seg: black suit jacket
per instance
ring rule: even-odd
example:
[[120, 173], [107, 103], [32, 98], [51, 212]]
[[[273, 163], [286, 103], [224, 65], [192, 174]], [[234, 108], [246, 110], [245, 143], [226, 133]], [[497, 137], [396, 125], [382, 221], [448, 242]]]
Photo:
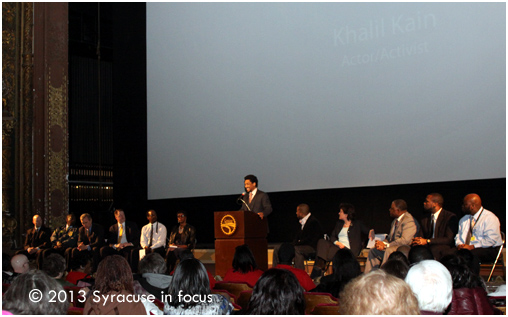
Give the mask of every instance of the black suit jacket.
[[[127, 241], [133, 244], [134, 247], [140, 247], [140, 232], [138, 228], [136, 223], [129, 221], [125, 221], [124, 235], [126, 234]], [[107, 243], [111, 245], [112, 244], [118, 244], [118, 233], [119, 235], [118, 222], [109, 228], [109, 235]]]
[[[363, 243], [366, 238], [365, 236], [369, 234], [369, 229], [365, 226], [363, 222], [356, 220], [354, 220], [349, 227], [347, 232], [351, 251], [353, 255], [358, 256], [363, 247]], [[336, 225], [331, 234], [331, 242], [333, 243], [338, 240], [338, 235], [342, 229], [345, 221], [339, 220]], [[364, 237], [361, 237], [363, 233]]]
[[[256, 213], [263, 212], [264, 217], [268, 216], [272, 211], [272, 208], [271, 203], [268, 196], [265, 192], [261, 191], [258, 189], [255, 196], [253, 198], [251, 202], [249, 204], [249, 198], [248, 194], [244, 195], [246, 196], [244, 200], [248, 205], [251, 211]], [[242, 204], [242, 206], [241, 210], [248, 211], [248, 209], [245, 204]]]
[[294, 245], [307, 245], [312, 247], [316, 250], [318, 240], [323, 237], [323, 230], [321, 225], [317, 218], [311, 214], [304, 226], [301, 230], [301, 225], [296, 237], [293, 242]]
[[51, 246], [51, 240], [50, 242], [51, 234], [51, 230], [43, 225], [42, 225], [37, 235], [36, 233], [36, 229], [34, 228], [29, 229], [27, 232], [24, 248], [25, 250], [31, 247], [43, 249], [50, 248]]
[[79, 228], [78, 242], [78, 246], [82, 241], [85, 245], [89, 245], [92, 249], [96, 247], [101, 248], [104, 244], [104, 230], [102, 226], [98, 224], [94, 223], [92, 223], [91, 231], [89, 237], [89, 239], [86, 234], [86, 230], [83, 226]]
[[454, 246], [454, 238], [457, 233], [458, 229], [458, 220], [457, 216], [453, 213], [443, 209], [440, 213], [435, 226], [435, 232], [434, 234], [435, 238], [430, 238], [431, 226], [431, 219], [430, 215], [422, 219], [421, 224], [421, 228], [419, 236], [426, 239], [430, 239], [432, 245], [445, 245]]

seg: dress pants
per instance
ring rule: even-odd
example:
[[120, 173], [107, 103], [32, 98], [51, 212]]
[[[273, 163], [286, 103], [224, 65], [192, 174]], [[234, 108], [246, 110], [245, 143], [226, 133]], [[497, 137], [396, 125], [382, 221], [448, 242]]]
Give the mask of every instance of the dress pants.
[[372, 269], [380, 267], [382, 264], [386, 262], [391, 253], [396, 252], [399, 246], [391, 246], [382, 251], [381, 251], [375, 248], [370, 249], [365, 266], [365, 270], [364, 273], [369, 273]]

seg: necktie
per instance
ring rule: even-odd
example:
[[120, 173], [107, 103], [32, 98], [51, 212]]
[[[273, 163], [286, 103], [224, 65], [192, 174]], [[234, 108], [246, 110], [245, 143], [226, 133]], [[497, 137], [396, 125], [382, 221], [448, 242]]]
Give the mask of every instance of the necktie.
[[153, 224], [151, 224], [151, 231], [149, 243], [148, 247], [150, 248], [152, 246], [153, 238]]
[[392, 234], [390, 238], [390, 242], [394, 240], [395, 235], [399, 221], [397, 220], [396, 220], [394, 225]]
[[433, 238], [434, 233], [434, 229], [435, 223], [434, 215], [431, 215], [430, 231], [429, 234], [428, 239]]
[[471, 244], [470, 243], [472, 232], [472, 230], [474, 226], [474, 217], [471, 217], [470, 224], [470, 225], [467, 236], [466, 237], [465, 244], [467, 245]]
[[86, 234], [88, 241], [89, 243], [90, 241], [90, 236], [89, 229], [86, 229]]
[[252, 192], [250, 192], [249, 195], [249, 203], [251, 203], [253, 196]]
[[119, 225], [119, 232], [118, 243], [120, 244], [122, 239], [123, 233], [123, 227], [120, 223]]

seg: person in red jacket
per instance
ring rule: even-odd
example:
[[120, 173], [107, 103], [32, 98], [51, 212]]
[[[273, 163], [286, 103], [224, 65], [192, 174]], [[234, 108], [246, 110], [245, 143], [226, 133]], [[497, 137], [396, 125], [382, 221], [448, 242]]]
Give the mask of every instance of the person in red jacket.
[[292, 267], [292, 260], [295, 255], [295, 250], [293, 245], [289, 243], [285, 243], [280, 246], [278, 254], [280, 264], [277, 265], [276, 268], [289, 270], [291, 272], [295, 275], [298, 281], [305, 291], [309, 291], [315, 288], [316, 286], [310, 277], [305, 270], [300, 269]]
[[248, 245], [244, 244], [236, 247], [234, 256], [232, 264], [232, 268], [227, 271], [223, 279], [224, 282], [240, 282], [247, 283], [251, 288], [255, 285], [257, 281], [264, 272], [258, 268], [253, 254]]

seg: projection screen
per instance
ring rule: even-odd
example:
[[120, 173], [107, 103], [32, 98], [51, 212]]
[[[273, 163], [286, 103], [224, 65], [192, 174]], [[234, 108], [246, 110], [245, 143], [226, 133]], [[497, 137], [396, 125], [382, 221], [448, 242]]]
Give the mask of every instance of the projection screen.
[[147, 3], [148, 199], [156, 199], [237, 194], [243, 191], [243, 177], [251, 173], [258, 176], [260, 189], [270, 192], [493, 178], [505, 177], [506, 145], [506, 19], [505, 3]]

